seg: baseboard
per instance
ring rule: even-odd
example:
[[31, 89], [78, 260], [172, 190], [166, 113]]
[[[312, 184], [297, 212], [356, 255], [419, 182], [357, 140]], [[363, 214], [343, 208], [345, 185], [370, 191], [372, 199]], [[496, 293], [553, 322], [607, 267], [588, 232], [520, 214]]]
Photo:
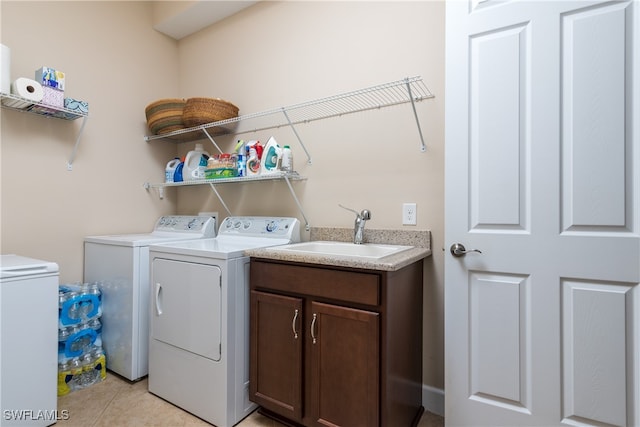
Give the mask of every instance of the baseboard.
[[425, 410], [438, 415], [444, 416], [445, 412], [445, 395], [444, 390], [423, 384], [422, 395], [422, 400]]

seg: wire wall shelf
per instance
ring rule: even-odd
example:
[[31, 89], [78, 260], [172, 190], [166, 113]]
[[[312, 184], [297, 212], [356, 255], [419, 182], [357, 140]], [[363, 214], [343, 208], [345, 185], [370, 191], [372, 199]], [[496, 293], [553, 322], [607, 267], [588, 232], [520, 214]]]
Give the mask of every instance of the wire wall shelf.
[[286, 126], [290, 126], [353, 113], [407, 103], [411, 102], [424, 148], [424, 142], [415, 109], [415, 103], [434, 97], [419, 75], [392, 82], [315, 100], [255, 113], [243, 115], [233, 118], [176, 131], [161, 135], [144, 136], [146, 141], [151, 141], [157, 139], [172, 139], [178, 141], [191, 141], [219, 135], [254, 132]]
[[[35, 103], [32, 101], [13, 94], [0, 93], [1, 105], [3, 109], [11, 110], [16, 112], [33, 114], [50, 118], [72, 121], [83, 117], [83, 121], [77, 136], [75, 144], [71, 154], [67, 162], [67, 171], [73, 171], [73, 163], [75, 159], [83, 131], [88, 117], [88, 113], [83, 113], [62, 107], [58, 107], [41, 103]], [[32, 104], [22, 108], [5, 105], [6, 100], [8, 105], [13, 101], [19, 101], [23, 103]]]

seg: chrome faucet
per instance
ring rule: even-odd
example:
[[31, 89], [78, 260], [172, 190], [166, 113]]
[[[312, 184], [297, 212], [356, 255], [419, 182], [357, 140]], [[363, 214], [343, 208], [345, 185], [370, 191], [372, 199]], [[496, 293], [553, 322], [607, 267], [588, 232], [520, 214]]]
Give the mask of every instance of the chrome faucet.
[[340, 204], [337, 204], [342, 208], [350, 211], [355, 213], [356, 217], [354, 227], [354, 237], [353, 244], [362, 244], [363, 241], [364, 229], [366, 221], [371, 219], [371, 213], [368, 209], [363, 209], [359, 214], [356, 210], [348, 208]]

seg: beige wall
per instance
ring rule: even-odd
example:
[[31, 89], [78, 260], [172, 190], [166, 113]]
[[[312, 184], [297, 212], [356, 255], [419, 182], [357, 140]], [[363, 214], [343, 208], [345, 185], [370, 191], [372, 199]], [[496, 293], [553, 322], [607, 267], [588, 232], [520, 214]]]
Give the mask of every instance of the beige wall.
[[[60, 123], [11, 112], [2, 111], [2, 253], [14, 252], [59, 261], [67, 280], [80, 278], [82, 237], [91, 233], [132, 232], [150, 227], [153, 220], [163, 213], [192, 213], [205, 210], [225, 211], [208, 186], [169, 189], [164, 202], [142, 188], [142, 182], [162, 180], [164, 163], [175, 153], [185, 154], [194, 143], [144, 142], [144, 106], [161, 97], [213, 96], [234, 102], [243, 114], [311, 100], [420, 74], [436, 98], [416, 104], [428, 150], [421, 154], [417, 127], [409, 104], [299, 125], [298, 131], [313, 159], [310, 165], [290, 129], [282, 128], [239, 137], [265, 141], [273, 134], [281, 145], [292, 145], [296, 168], [307, 180], [293, 184], [312, 226], [352, 227], [355, 215], [339, 208], [338, 204], [372, 211], [371, 228], [412, 228], [401, 224], [401, 203], [417, 202], [418, 228], [433, 230], [433, 256], [425, 261], [424, 381], [429, 387], [444, 388], [443, 294], [444, 166], [444, 2], [262, 2], [176, 43], [151, 29], [152, 14], [148, 4], [129, 2], [9, 3], [2, 1], [2, 43], [12, 47], [14, 76], [30, 75], [40, 65], [56, 66], [67, 73], [69, 94], [90, 101], [90, 117], [73, 172], [67, 172], [65, 165], [78, 123]], [[284, 182], [225, 185], [219, 189], [232, 213], [300, 216]], [[54, 29], [44, 23], [22, 27], [19, 20], [37, 7], [43, 7], [58, 23]], [[223, 137], [216, 140], [226, 151], [234, 145], [236, 137]], [[25, 214], [47, 219], [34, 230]], [[74, 23], [83, 29], [84, 38], [70, 31]], [[55, 49], [38, 40], [57, 40]], [[24, 176], [27, 160], [32, 173]], [[216, 150], [204, 140], [208, 152]]]
[[175, 152], [175, 144], [148, 145], [143, 139], [146, 129], [144, 106], [158, 98], [178, 95], [177, 42], [152, 29], [151, 3], [143, 2], [37, 2], [1, 1], [1, 42], [11, 49], [11, 78], [34, 76], [35, 69], [46, 65], [66, 72], [66, 95], [89, 102], [89, 115], [72, 170], [67, 172], [66, 163], [72, 151], [82, 120], [67, 122], [1, 109], [1, 251], [59, 262], [62, 281], [83, 280], [83, 240], [84, 235], [136, 232], [151, 229], [158, 216], [176, 211], [173, 199], [161, 201], [142, 187], [145, 180], [162, 178], [160, 165]]

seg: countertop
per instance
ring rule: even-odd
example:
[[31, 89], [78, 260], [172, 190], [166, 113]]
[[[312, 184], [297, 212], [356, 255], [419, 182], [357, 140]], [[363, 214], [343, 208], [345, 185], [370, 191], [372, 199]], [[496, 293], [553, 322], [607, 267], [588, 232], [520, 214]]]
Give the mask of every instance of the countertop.
[[[363, 243], [370, 243], [414, 246], [414, 248], [392, 255], [378, 259], [367, 259], [354, 257], [333, 255], [329, 256], [310, 254], [291, 253], [282, 251], [271, 251], [266, 248], [246, 250], [245, 254], [251, 257], [296, 262], [387, 271], [395, 271], [431, 255], [431, 234], [429, 230], [365, 229]], [[353, 228], [310, 227], [310, 241], [332, 241], [351, 242], [353, 238]]]

